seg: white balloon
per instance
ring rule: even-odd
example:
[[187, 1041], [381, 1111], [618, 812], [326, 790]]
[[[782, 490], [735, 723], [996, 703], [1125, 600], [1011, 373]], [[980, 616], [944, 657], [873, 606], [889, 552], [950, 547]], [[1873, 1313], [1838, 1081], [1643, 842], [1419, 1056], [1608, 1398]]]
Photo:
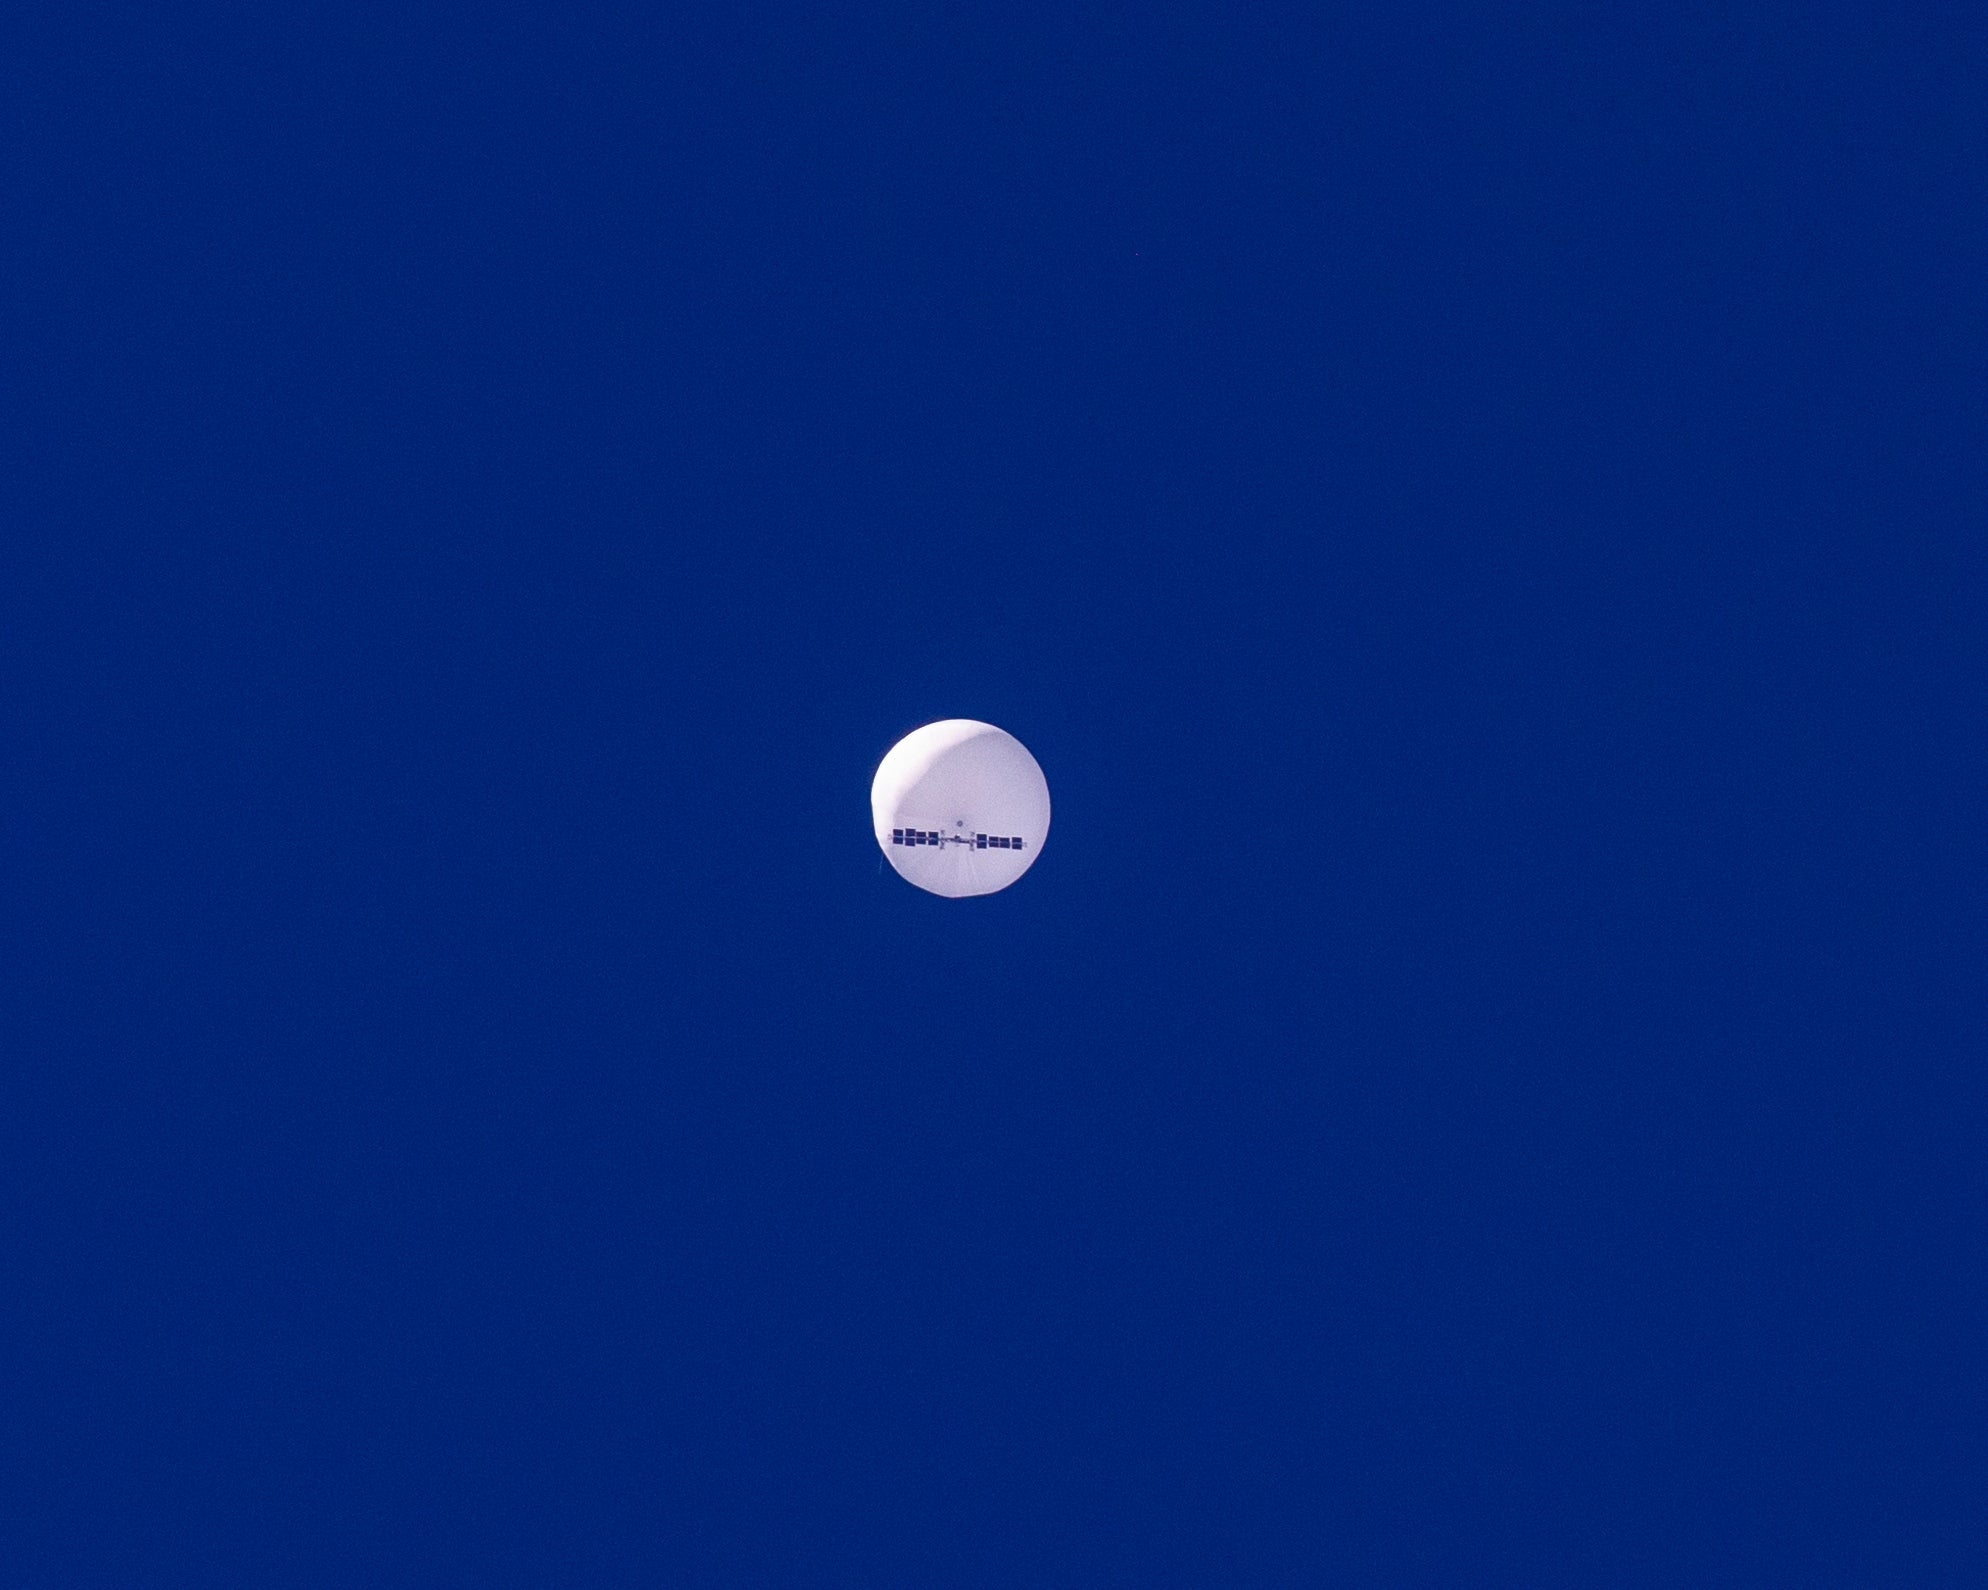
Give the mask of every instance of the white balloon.
[[1036, 760], [1017, 739], [995, 726], [974, 720], [952, 719], [925, 725], [898, 742], [885, 756], [872, 783], [872, 807], [876, 839], [897, 873], [921, 889], [950, 898], [989, 894], [1010, 886], [1031, 866], [1045, 841], [1051, 817], [1047, 783]]

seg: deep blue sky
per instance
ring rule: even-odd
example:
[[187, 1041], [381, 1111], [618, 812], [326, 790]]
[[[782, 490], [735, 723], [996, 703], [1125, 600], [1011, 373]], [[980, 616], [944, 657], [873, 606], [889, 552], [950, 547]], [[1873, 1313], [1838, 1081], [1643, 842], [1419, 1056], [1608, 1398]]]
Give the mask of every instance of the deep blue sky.
[[[1087, 1586], [1960, 1584], [1984, 1567], [1982, 924], [1966, 829], [1978, 826], [1982, 382], [1981, 23], [1969, 8], [1672, 7], [930, 8], [61, 7], [9, 25], [2, 787], [0, 1581], [23, 1586]], [[1000, 897], [940, 902], [879, 868], [866, 791], [883, 750], [921, 721], [964, 714], [1015, 732], [1047, 770], [1056, 826], [1034, 870]]]

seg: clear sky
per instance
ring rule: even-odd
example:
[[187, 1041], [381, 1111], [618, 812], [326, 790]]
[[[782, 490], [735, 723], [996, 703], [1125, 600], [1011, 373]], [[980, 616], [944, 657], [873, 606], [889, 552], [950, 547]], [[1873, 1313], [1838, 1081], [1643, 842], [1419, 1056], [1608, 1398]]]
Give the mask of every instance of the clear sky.
[[[1, 657], [0, 1582], [58, 1586], [1403, 1586], [1963, 1584], [1983, 1566], [1981, 918], [1961, 819], [1978, 827], [1981, 391], [1980, 18], [1962, 7], [1217, 6], [97, 6], [10, 23]], [[954, 715], [1001, 724], [1039, 758], [1056, 804], [1050, 842], [1014, 889], [977, 901], [926, 897], [881, 866], [867, 803], [876, 762], [911, 727]]]

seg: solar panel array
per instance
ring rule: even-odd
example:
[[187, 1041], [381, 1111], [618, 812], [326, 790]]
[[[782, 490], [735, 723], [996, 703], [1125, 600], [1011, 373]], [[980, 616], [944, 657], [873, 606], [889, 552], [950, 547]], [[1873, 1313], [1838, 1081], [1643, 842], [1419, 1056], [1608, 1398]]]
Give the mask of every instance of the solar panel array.
[[[951, 836], [935, 831], [897, 828], [892, 830], [892, 844], [909, 846], [959, 844], [966, 843], [966, 836]], [[976, 833], [971, 837], [975, 849], [1004, 849], [1021, 850], [1025, 848], [1025, 842], [1021, 837], [997, 836]]]

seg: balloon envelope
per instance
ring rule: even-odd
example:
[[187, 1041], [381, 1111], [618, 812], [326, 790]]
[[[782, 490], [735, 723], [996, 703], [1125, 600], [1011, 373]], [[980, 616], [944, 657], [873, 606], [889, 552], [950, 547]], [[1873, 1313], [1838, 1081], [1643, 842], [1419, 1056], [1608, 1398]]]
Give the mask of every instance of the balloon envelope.
[[921, 890], [952, 898], [993, 893], [1010, 886], [1033, 864], [1049, 829], [1050, 805], [1046, 781], [1036, 760], [1017, 739], [995, 726], [974, 720], [958, 719], [931, 723], [912, 732], [885, 754], [872, 786], [873, 822], [878, 843], [898, 873]]

